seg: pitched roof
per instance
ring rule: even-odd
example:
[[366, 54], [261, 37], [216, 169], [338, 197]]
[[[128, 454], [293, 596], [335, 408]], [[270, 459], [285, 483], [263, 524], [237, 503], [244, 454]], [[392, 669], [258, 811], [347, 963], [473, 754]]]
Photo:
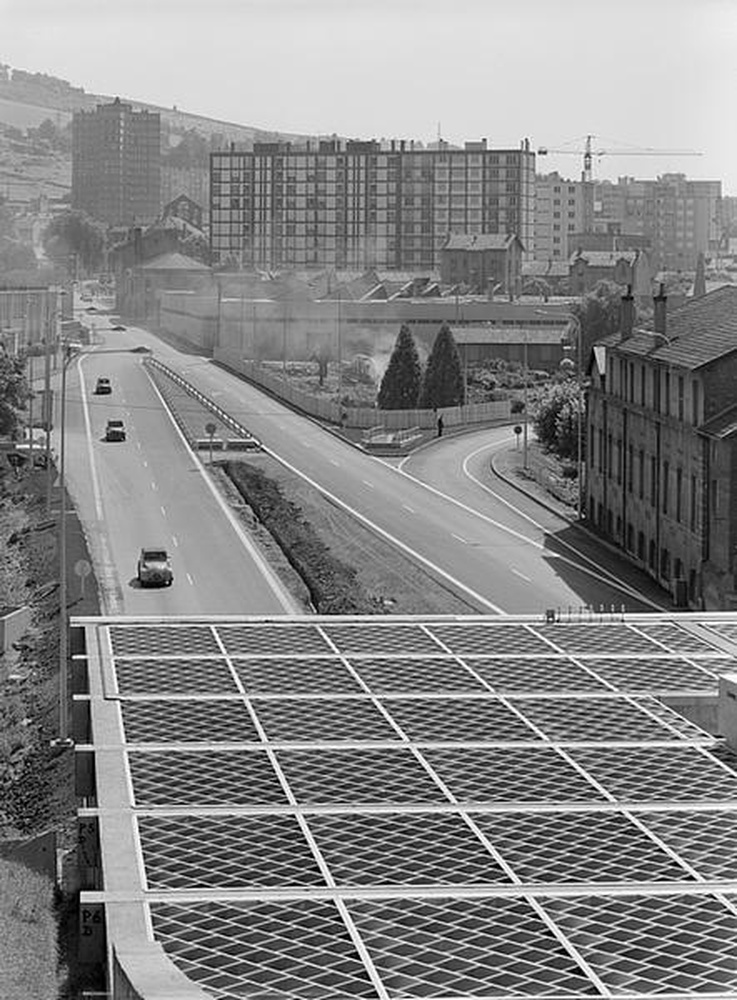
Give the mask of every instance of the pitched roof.
[[449, 250], [484, 251], [491, 250], [505, 250], [517, 237], [510, 234], [486, 234], [450, 233], [442, 249]]
[[590, 251], [578, 250], [573, 253], [569, 259], [571, 264], [580, 259], [585, 261], [592, 267], [615, 267], [620, 260], [623, 260], [630, 265], [634, 264], [638, 256], [638, 251], [633, 250], [611, 251]]
[[737, 286], [725, 286], [703, 296], [689, 300], [680, 308], [668, 315], [665, 336], [648, 331], [635, 330], [630, 338], [623, 340], [619, 338], [609, 340], [610, 345], [623, 352], [649, 356], [659, 361], [693, 370], [709, 364], [721, 357], [737, 350]]
[[139, 266], [141, 270], [183, 270], [192, 271], [209, 272], [210, 268], [206, 265], [181, 253], [174, 252], [160, 255], [145, 263]]
[[538, 260], [523, 262], [521, 266], [521, 273], [523, 278], [528, 277], [539, 277], [546, 278], [550, 277], [561, 278], [569, 276], [569, 264], [566, 260], [552, 260], [540, 261]]
[[552, 345], [561, 346], [561, 326], [539, 326], [523, 327], [510, 324], [508, 325], [495, 324], [491, 326], [451, 325], [451, 331], [457, 344], [505, 344]]

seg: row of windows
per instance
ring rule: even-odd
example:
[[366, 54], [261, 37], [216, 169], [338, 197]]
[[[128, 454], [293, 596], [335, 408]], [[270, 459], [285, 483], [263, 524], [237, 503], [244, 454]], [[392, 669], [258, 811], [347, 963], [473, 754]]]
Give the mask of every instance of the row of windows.
[[[658, 414], [675, 417], [682, 422], [689, 418], [691, 424], [698, 425], [700, 417], [701, 395], [699, 380], [692, 379], [688, 387], [685, 376], [672, 374], [670, 370], [654, 366], [638, 365], [620, 358], [613, 373], [612, 393], [622, 399], [652, 409]], [[652, 334], [657, 339], [660, 335]]]
[[589, 519], [596, 523], [599, 529], [624, 544], [625, 548], [642, 562], [647, 564], [652, 572], [665, 580], [687, 580], [688, 586], [687, 596], [690, 601], [696, 598], [697, 573], [695, 569], [686, 570], [681, 559], [677, 557], [672, 560], [670, 551], [664, 546], [658, 550], [657, 541], [653, 538], [648, 538], [643, 530], [638, 531], [636, 541], [634, 526], [628, 521], [625, 526], [620, 515], [615, 515], [612, 510], [601, 503], [595, 504], [592, 498], [589, 505]]
[[[635, 495], [642, 500], [647, 499], [651, 507], [660, 508], [663, 514], [672, 517], [681, 524], [688, 513], [688, 530], [697, 531], [700, 504], [701, 485], [697, 475], [690, 475], [687, 497], [684, 469], [680, 466], [673, 467], [668, 459], [663, 460], [658, 468], [657, 457], [629, 444], [626, 449], [621, 438], [613, 438], [612, 434], [605, 435], [600, 427], [596, 432], [593, 426], [590, 430], [590, 453], [598, 471], [624, 486], [628, 494]], [[718, 493], [715, 484], [711, 493], [712, 513], [717, 514]]]

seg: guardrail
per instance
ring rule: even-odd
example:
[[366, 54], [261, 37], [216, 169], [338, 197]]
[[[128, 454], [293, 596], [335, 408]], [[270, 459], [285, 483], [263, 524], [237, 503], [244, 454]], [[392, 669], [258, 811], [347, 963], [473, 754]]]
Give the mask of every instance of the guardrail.
[[[242, 425], [175, 371], [154, 358], [146, 357], [144, 363], [160, 371], [196, 399], [226, 427], [238, 436], [234, 438], [226, 438], [219, 446], [228, 450], [257, 450], [261, 448], [261, 442]], [[206, 439], [197, 439], [194, 443], [195, 448], [210, 448], [210, 438]]]

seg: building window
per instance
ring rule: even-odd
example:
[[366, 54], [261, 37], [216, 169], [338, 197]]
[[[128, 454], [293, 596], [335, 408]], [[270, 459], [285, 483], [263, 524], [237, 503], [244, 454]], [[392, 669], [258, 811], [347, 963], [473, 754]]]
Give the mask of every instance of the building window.
[[680, 375], [678, 378], [678, 419], [683, 422], [684, 416], [684, 378]]
[[621, 484], [623, 480], [623, 453], [622, 440], [618, 438], [616, 442], [616, 475], [617, 483]]
[[699, 385], [698, 381], [694, 380], [692, 382], [691, 402], [692, 406], [692, 416], [691, 421], [693, 425], [698, 425], [699, 421], [700, 400], [699, 397]]
[[670, 470], [668, 461], [663, 461], [663, 481], [662, 485], [663, 489], [662, 496], [662, 510], [663, 514], [668, 514], [668, 500], [669, 478], [669, 474]]
[[663, 403], [663, 411], [666, 416], [670, 416], [670, 393], [671, 381], [669, 372], [664, 372]]
[[645, 454], [644, 449], [640, 449], [638, 459], [638, 473], [639, 495], [640, 500], [644, 498], [645, 484]]
[[598, 433], [598, 470], [600, 474], [604, 471], [604, 441], [603, 430], [599, 428]]
[[653, 409], [656, 413], [660, 413], [660, 369], [654, 368], [652, 372], [653, 402]]
[[691, 475], [690, 496], [690, 522], [689, 527], [692, 532], [696, 532], [697, 520], [697, 500], [698, 496], [697, 485], [697, 479], [695, 475]]
[[646, 369], [644, 365], [641, 368], [640, 373], [641, 377], [640, 382], [640, 404], [644, 407], [646, 404]]
[[627, 486], [627, 490], [630, 495], [633, 491], [633, 475], [634, 453], [634, 449], [632, 444], [628, 445], [627, 464], [626, 474]]
[[607, 475], [611, 478], [613, 470], [613, 439], [612, 434], [607, 434], [607, 441], [606, 468]]
[[676, 493], [675, 497], [676, 503], [676, 511], [675, 515], [678, 522], [681, 522], [682, 512], [682, 498], [683, 476], [683, 471], [681, 467], [678, 467], [676, 471]]
[[651, 506], [655, 507], [657, 502], [658, 471], [655, 456], [650, 456], [650, 502]]

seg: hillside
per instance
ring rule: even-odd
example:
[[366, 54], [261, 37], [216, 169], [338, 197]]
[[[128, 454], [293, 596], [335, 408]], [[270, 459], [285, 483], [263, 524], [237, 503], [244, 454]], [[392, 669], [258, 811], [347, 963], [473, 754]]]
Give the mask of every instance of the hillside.
[[105, 95], [90, 93], [61, 79], [41, 73], [31, 73], [0, 63], [0, 194], [18, 201], [25, 201], [42, 193], [55, 197], [65, 194], [71, 186], [71, 157], [68, 151], [45, 149], [36, 142], [29, 142], [24, 134], [28, 128], [37, 129], [42, 122], [49, 120], [60, 130], [67, 129], [74, 111], [94, 109], [98, 104], [111, 102], [116, 96], [136, 109], [159, 112], [162, 124], [162, 145], [165, 150], [176, 147], [184, 136], [195, 132], [205, 140], [210, 148], [224, 147], [232, 142], [249, 146], [255, 141], [295, 140], [306, 139], [305, 135], [275, 132], [257, 127], [228, 122], [188, 113], [177, 108], [167, 108], [131, 99], [121, 95]]

